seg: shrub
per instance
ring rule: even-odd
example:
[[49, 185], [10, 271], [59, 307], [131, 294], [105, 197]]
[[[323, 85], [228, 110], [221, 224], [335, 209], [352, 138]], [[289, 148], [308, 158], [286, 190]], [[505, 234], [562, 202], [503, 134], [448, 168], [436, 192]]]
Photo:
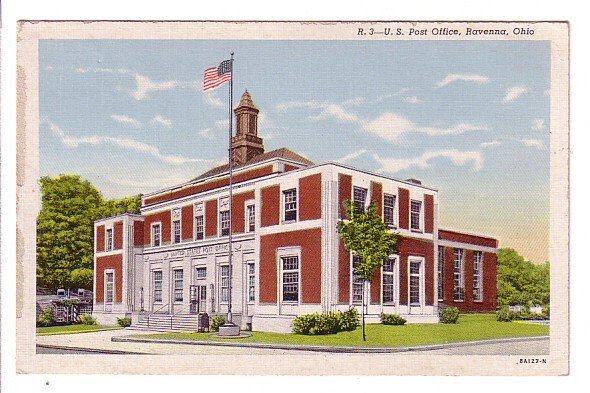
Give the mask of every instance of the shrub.
[[386, 314], [382, 313], [381, 312], [380, 317], [382, 324], [387, 325], [404, 325], [407, 321], [399, 315], [397, 314]]
[[53, 307], [49, 306], [42, 311], [42, 312], [39, 317], [38, 322], [39, 325], [44, 327], [51, 326], [55, 324], [54, 312]]
[[498, 309], [496, 313], [496, 317], [497, 321], [504, 322], [511, 322], [515, 317], [515, 313], [510, 310], [508, 306], [503, 306]]
[[131, 326], [131, 318], [117, 318], [117, 322], [119, 326], [123, 327], [127, 327]]
[[96, 319], [89, 314], [83, 314], [78, 317], [78, 322], [85, 325], [95, 325], [97, 324]]
[[459, 316], [459, 311], [457, 307], [444, 307], [440, 316], [440, 321], [441, 323], [450, 324], [455, 324], [458, 322]]
[[334, 334], [343, 331], [354, 331], [359, 324], [358, 310], [352, 308], [345, 312], [337, 311], [338, 312], [321, 313], [307, 314], [296, 317], [293, 323], [293, 333], [305, 335], [319, 335]]
[[347, 311], [343, 312], [338, 312], [341, 314], [340, 327], [340, 331], [353, 331], [360, 325], [359, 316], [358, 312], [356, 308], [351, 308]]
[[220, 315], [215, 315], [211, 317], [210, 323], [210, 327], [211, 331], [218, 332], [221, 325], [225, 324], [225, 320], [224, 316]]
[[543, 319], [549, 320], [550, 318], [550, 307], [551, 306], [547, 305], [543, 307], [542, 312]]

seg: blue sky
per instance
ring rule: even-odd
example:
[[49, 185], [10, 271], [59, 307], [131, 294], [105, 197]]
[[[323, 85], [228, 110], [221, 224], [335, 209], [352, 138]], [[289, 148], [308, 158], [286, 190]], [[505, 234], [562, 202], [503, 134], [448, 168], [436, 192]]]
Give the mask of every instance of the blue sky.
[[234, 103], [247, 87], [261, 112], [259, 128], [267, 150], [286, 146], [316, 162], [335, 161], [400, 178], [416, 177], [441, 193], [441, 226], [499, 236], [502, 246], [511, 246], [536, 263], [548, 259], [549, 213], [549, 132], [550, 45], [543, 41], [286, 41], [40, 40], [40, 174], [77, 173], [94, 183], [107, 198], [149, 192], [188, 180], [225, 160], [227, 148], [227, 85], [212, 92], [201, 92], [203, 70], [220, 63], [234, 50]]

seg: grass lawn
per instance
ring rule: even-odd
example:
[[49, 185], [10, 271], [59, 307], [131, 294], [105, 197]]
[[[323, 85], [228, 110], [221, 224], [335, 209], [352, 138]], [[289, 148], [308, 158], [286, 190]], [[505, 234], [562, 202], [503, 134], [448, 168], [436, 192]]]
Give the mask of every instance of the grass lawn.
[[[334, 335], [312, 336], [273, 333], [253, 332], [251, 337], [235, 340], [239, 342], [247, 342], [310, 345], [337, 346], [361, 346], [392, 347], [411, 346], [502, 338], [549, 335], [549, 327], [545, 325], [517, 322], [497, 322], [494, 314], [461, 314], [458, 324], [409, 324], [401, 326], [387, 326], [380, 324], [372, 324], [366, 325], [367, 342], [362, 342], [362, 331], [360, 327], [352, 332], [342, 332]], [[136, 336], [134, 337], [165, 339], [211, 341], [229, 341], [224, 339], [211, 337], [211, 333], [189, 333], [171, 332]]]
[[50, 326], [52, 327], [37, 327], [37, 335], [50, 335], [69, 334], [89, 332], [97, 331], [110, 330], [116, 330], [122, 327], [118, 326], [92, 325], [75, 324], [77, 325]]

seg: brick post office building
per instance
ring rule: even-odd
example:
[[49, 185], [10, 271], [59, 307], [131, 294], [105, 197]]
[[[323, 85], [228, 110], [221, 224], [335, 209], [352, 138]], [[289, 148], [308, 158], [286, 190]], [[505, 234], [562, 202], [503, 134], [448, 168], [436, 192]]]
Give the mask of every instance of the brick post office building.
[[[181, 328], [197, 313], [226, 314], [231, 291], [233, 319], [244, 328], [262, 331], [290, 332], [294, 317], [302, 314], [361, 307], [362, 283], [353, 271], [357, 258], [345, 249], [337, 231], [337, 222], [343, 218], [343, 201], [350, 200], [362, 207], [374, 200], [387, 225], [400, 235], [396, 253], [390, 256], [366, 288], [368, 322], [378, 322], [380, 312], [400, 314], [410, 322], [437, 322], [439, 305], [457, 306], [461, 311], [494, 311], [496, 306], [497, 240], [488, 236], [468, 234], [439, 227], [439, 196], [437, 191], [413, 179], [399, 180], [331, 162], [316, 164], [286, 148], [265, 152], [263, 141], [258, 135], [258, 109], [246, 91], [235, 111], [237, 133], [232, 139], [233, 159], [235, 164], [231, 228], [229, 217], [228, 165], [217, 167], [185, 183], [144, 195], [140, 214], [124, 214], [95, 221], [94, 294], [94, 314], [101, 323], [115, 323], [117, 317], [130, 316], [135, 325], [144, 326], [150, 316], [153, 324]], [[228, 233], [232, 230], [232, 278], [228, 263]]]

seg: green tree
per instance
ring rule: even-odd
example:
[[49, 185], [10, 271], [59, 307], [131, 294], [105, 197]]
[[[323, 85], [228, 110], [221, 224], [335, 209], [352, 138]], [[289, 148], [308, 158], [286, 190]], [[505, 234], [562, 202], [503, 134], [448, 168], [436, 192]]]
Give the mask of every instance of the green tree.
[[510, 248], [503, 248], [499, 250], [498, 259], [498, 303], [500, 306], [511, 305], [523, 305], [529, 307], [533, 305], [545, 305], [549, 303], [550, 297], [550, 267], [549, 262], [537, 265], [525, 260], [518, 252]]
[[371, 281], [377, 271], [389, 255], [395, 252], [397, 245], [397, 234], [390, 232], [389, 229], [377, 212], [376, 204], [373, 201], [364, 211], [357, 208], [354, 203], [345, 200], [344, 204], [348, 220], [343, 220], [338, 223], [338, 230], [340, 235], [344, 242], [346, 249], [352, 252], [360, 257], [361, 261], [359, 265], [355, 267], [355, 273], [363, 280], [362, 311], [362, 329], [363, 341], [366, 341], [364, 312], [365, 308], [365, 291], [366, 283]]
[[72, 271], [70, 275], [70, 280], [73, 287], [86, 289], [91, 290], [93, 289], [93, 270], [86, 268], [77, 268]]
[[118, 200], [105, 200], [97, 189], [89, 181], [81, 179], [78, 175], [60, 175], [56, 177], [44, 177], [40, 179], [42, 202], [42, 207], [37, 219], [37, 282], [39, 286], [54, 288], [68, 286], [77, 286], [88, 287], [88, 271], [92, 271], [93, 265], [93, 242], [94, 228], [93, 224], [96, 219], [113, 215], [128, 211], [138, 211], [140, 204], [140, 196], [129, 197]]

